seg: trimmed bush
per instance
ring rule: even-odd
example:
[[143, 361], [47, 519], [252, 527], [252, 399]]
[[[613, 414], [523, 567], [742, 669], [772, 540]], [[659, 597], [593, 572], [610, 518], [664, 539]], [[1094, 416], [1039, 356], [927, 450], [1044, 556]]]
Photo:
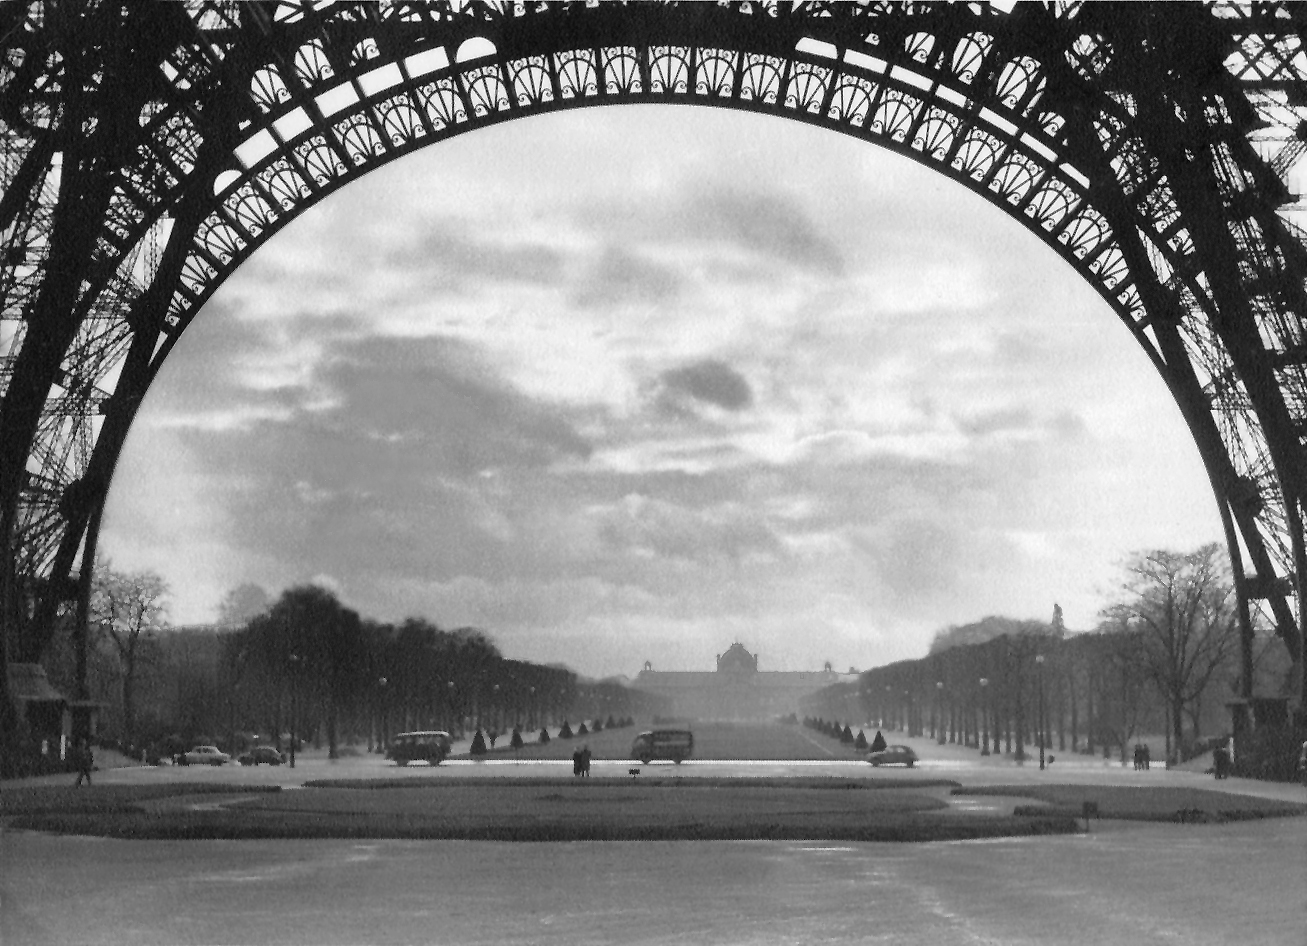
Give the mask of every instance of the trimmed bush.
[[520, 749], [523, 745], [523, 739], [519, 728], [515, 727], [512, 732], [510, 742], [511, 747], [514, 749]]
[[488, 752], [485, 739], [481, 730], [477, 729], [470, 747], [470, 753], [475, 756], [484, 755]]
[[581, 722], [577, 730], [576, 731], [575, 735], [580, 736], [588, 735], [589, 731], [585, 723]]
[[542, 727], [539, 734], [538, 740], [539, 744], [548, 744], [550, 741], [550, 737], [546, 728]]
[[860, 729], [854, 743], [855, 748], [859, 750], [865, 750], [868, 748], [868, 744], [865, 733]]
[[559, 738], [566, 739], [571, 739], [573, 736], [573, 732], [567, 720], [565, 720], [559, 732]]
[[842, 744], [854, 744], [854, 737], [849, 726], [845, 725], [840, 735], [840, 740]]

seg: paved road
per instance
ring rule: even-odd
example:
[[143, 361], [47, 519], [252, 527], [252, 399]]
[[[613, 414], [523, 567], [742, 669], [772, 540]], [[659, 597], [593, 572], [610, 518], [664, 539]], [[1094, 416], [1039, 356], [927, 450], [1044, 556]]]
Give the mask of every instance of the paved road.
[[16, 832], [0, 838], [0, 929], [6, 946], [197, 944], [340, 944], [804, 944], [883, 943], [973, 946], [977, 944], [1116, 946], [1143, 944], [1300, 946], [1307, 941], [1307, 818], [1206, 827], [1153, 825], [1050, 838], [904, 845], [755, 842], [517, 844], [391, 841], [203, 842], [123, 842]]
[[[646, 776], [674, 774], [685, 777], [780, 777], [800, 775], [857, 778], [903, 778], [940, 777], [972, 786], [1069, 782], [1100, 785], [1187, 786], [1287, 801], [1307, 802], [1307, 789], [1300, 785], [1233, 778], [1218, 781], [1200, 771], [1181, 769], [1168, 770], [1158, 764], [1147, 771], [1137, 771], [1114, 760], [1057, 754], [1054, 763], [1041, 772], [1036, 759], [1020, 764], [1001, 756], [982, 757], [973, 750], [890, 734], [891, 741], [912, 745], [923, 760], [911, 771], [900, 767], [873, 768], [862, 761], [837, 760], [771, 761], [692, 759], [682, 764], [654, 763], [643, 767], [630, 760], [596, 760], [591, 764], [593, 777], [624, 777], [635, 766]], [[292, 788], [317, 779], [472, 777], [505, 778], [570, 774], [571, 761], [518, 758], [503, 752], [483, 761], [454, 758], [434, 767], [419, 763], [401, 768], [377, 755], [359, 754], [331, 762], [321, 750], [301, 754], [294, 769], [287, 766], [161, 767], [129, 766], [96, 772], [96, 784], [138, 784], [171, 781], [274, 784]], [[23, 780], [22, 784], [70, 784], [76, 776], [62, 775]]]
[[[864, 943], [1130, 946], [1155, 943], [1302, 946], [1307, 942], [1307, 817], [1238, 824], [1186, 826], [1101, 823], [1089, 835], [908, 845], [757, 842], [502, 844], [472, 842], [352, 841], [129, 842], [12, 832], [0, 836], [0, 942], [7, 946], [76, 946], [80, 944], [459, 944]], [[815, 775], [903, 778], [932, 774], [973, 785], [1044, 781], [1098, 784], [1187, 785], [1288, 800], [1307, 800], [1304, 788], [1153, 768], [1148, 773], [1077, 756], [1045, 769], [920, 741], [924, 763], [914, 771], [873, 770], [864, 763], [713, 761], [641, 768], [686, 776]], [[118, 768], [97, 774], [97, 781], [133, 783], [176, 780], [259, 781], [292, 787], [322, 777], [505, 778], [569, 772], [568, 762], [519, 762], [509, 759], [399, 768], [367, 755], [333, 763], [311, 752], [295, 768]], [[625, 777], [631, 762], [598, 762], [593, 776]]]

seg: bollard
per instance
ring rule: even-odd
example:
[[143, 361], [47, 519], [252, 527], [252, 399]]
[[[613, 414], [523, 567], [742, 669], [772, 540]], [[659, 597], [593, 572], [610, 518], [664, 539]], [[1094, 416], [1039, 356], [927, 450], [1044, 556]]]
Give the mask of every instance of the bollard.
[[1089, 801], [1084, 801], [1082, 808], [1082, 815], [1085, 821], [1085, 830], [1087, 834], [1089, 830], [1089, 821], [1090, 817], [1099, 818], [1099, 807], [1097, 802]]

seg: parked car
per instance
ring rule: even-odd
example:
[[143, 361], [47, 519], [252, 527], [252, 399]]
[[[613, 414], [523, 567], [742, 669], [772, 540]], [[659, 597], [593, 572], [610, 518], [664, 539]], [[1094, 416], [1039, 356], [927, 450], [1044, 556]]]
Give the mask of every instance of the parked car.
[[398, 734], [394, 737], [386, 751], [386, 758], [394, 761], [401, 767], [412, 761], [426, 761], [433, 766], [439, 764], [451, 750], [452, 739], [447, 731], [414, 731]]
[[902, 764], [910, 768], [918, 761], [918, 757], [914, 750], [907, 746], [901, 745], [888, 745], [885, 749], [870, 753], [868, 757], [869, 763], [874, 766], [897, 764]]
[[198, 764], [221, 765], [232, 762], [232, 756], [219, 750], [216, 746], [208, 745], [197, 745], [182, 755], [183, 764], [192, 765]]
[[279, 765], [284, 762], [283, 755], [275, 747], [267, 745], [254, 746], [238, 758], [241, 765], [255, 765], [262, 764]]

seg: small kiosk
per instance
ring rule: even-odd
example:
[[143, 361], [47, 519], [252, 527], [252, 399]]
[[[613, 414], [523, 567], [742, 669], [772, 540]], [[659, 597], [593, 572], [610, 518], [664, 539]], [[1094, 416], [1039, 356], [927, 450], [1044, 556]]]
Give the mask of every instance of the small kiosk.
[[101, 703], [88, 700], [70, 701], [50, 683], [44, 667], [38, 663], [10, 663], [7, 668], [9, 693], [21, 726], [28, 740], [31, 755], [42, 757], [43, 764], [54, 767], [67, 758], [68, 748], [78, 739], [93, 739], [96, 734]]

